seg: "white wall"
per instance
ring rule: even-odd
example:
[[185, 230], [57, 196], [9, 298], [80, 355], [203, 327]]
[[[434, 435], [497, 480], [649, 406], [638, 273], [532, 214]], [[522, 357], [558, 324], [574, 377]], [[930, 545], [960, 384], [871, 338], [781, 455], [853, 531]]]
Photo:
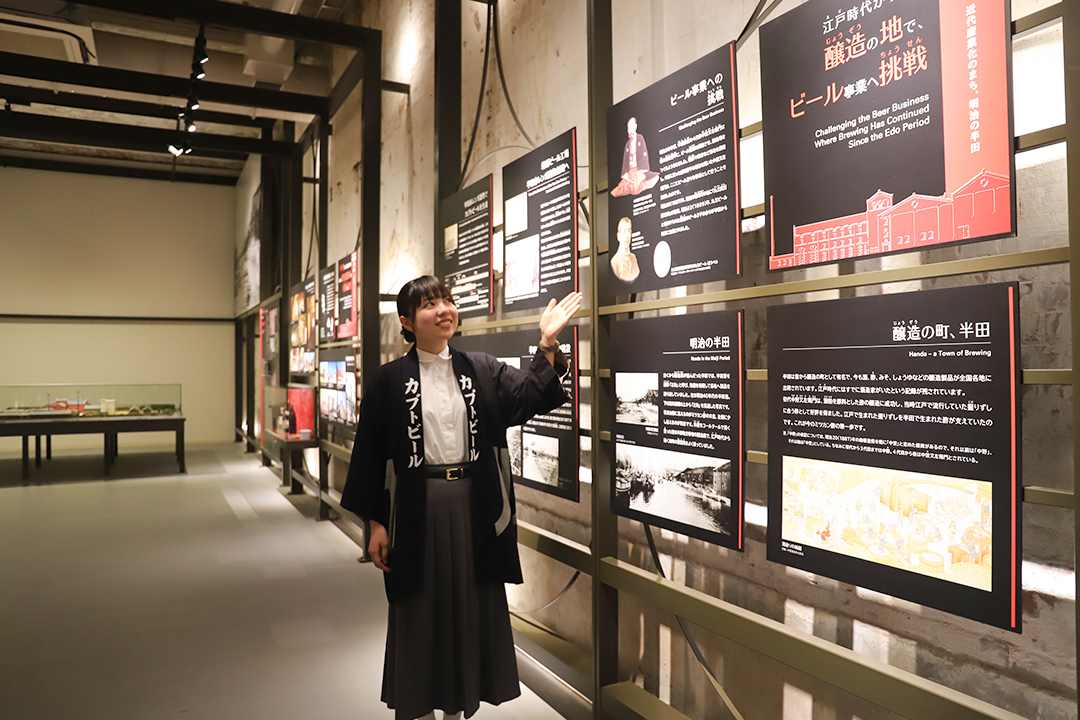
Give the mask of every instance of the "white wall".
[[[0, 168], [0, 314], [221, 318], [232, 318], [235, 188], [227, 187]], [[227, 442], [233, 438], [233, 325], [229, 323], [0, 321], [0, 385], [50, 383], [182, 383], [187, 442]], [[168, 443], [169, 439], [159, 434], [133, 434], [122, 439], [124, 445]], [[57, 441], [57, 446], [98, 447], [101, 439], [95, 436], [71, 436]], [[4, 439], [0, 450], [17, 449], [18, 440]]]

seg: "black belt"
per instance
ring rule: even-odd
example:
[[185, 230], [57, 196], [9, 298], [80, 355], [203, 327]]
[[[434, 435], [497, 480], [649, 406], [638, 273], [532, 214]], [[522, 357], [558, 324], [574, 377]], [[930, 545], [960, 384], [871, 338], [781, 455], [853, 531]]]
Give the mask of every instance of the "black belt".
[[456, 465], [439, 465], [425, 464], [425, 477], [443, 479], [447, 481], [453, 481], [470, 478], [472, 471], [472, 464]]

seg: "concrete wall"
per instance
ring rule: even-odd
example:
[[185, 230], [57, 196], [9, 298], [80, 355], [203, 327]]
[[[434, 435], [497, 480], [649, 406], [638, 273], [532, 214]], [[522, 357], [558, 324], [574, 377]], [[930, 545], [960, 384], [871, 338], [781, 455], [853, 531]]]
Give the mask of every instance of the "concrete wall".
[[[0, 170], [0, 305], [4, 314], [218, 318], [232, 318], [233, 302], [234, 188], [4, 168]], [[231, 323], [139, 323], [0, 321], [0, 385], [68, 383], [181, 383], [188, 442], [227, 442], [233, 438], [233, 327]], [[124, 446], [168, 443], [172, 438], [157, 433], [124, 436]], [[100, 436], [57, 437], [57, 447], [99, 447]], [[3, 439], [0, 450], [17, 450], [18, 439]]]
[[[765, 560], [766, 467], [747, 465], [747, 552], [736, 553], [663, 531], [657, 537], [665, 569], [674, 579], [735, 604], [1031, 718], [1076, 717], [1072, 519], [1070, 511], [1025, 505], [1024, 634], [1019, 636], [828, 579], [790, 570]], [[433, 0], [371, 1], [351, 21], [384, 30], [384, 77], [412, 85], [410, 97], [384, 93], [381, 293], [396, 292], [402, 282], [432, 268], [433, 213]], [[538, 144], [576, 125], [582, 165], [588, 160], [586, 3], [582, 0], [504, 0], [500, 4], [503, 59], [510, 91], [523, 125]], [[736, 37], [757, 3], [751, 0], [624, 0], [614, 5], [614, 98], [617, 102]], [[882, 720], [895, 716], [740, 646], [698, 631], [698, 639], [713, 669], [747, 718]], [[674, 618], [625, 594], [621, 597], [621, 678], [634, 681], [693, 718], [728, 717], [683, 640]], [[1064, 155], [1061, 146], [1018, 156], [1019, 238], [851, 263], [855, 273], [1067, 244]], [[931, 281], [861, 288], [846, 295], [878, 294], [1004, 280], [1020, 280], [1024, 368], [1071, 368], [1068, 269], [1049, 267]], [[1023, 390], [1025, 483], [1071, 487], [1071, 396], [1067, 387], [1033, 386]], [[1061, 123], [1060, 26], [1016, 41], [1016, 92], [1035, 86], [1040, 103], [1018, 102], [1017, 126], [1027, 132]], [[336, 118], [332, 157], [331, 258], [342, 255], [355, 244], [358, 218], [358, 97]], [[506, 108], [492, 56], [470, 181], [495, 172], [496, 223], [500, 221], [500, 168], [525, 152], [527, 145]], [[839, 265], [765, 275], [766, 244], [759, 222], [747, 221], [743, 235], [744, 279], [645, 294], [646, 299], [835, 275]], [[580, 504], [519, 489], [519, 517], [579, 542], [589, 543], [591, 486], [585, 483]], [[482, 73], [485, 5], [463, 4], [462, 152], [467, 148]], [[532, 617], [585, 649], [591, 644], [590, 579], [583, 577], [563, 599]], [[572, 571], [530, 551], [522, 551], [526, 585], [509, 589], [510, 604], [527, 609], [544, 605], [567, 583]], [[834, 291], [740, 303], [747, 313], [747, 368], [766, 368], [768, 305], [841, 296]], [[756, 32], [738, 52], [741, 124], [760, 121], [760, 65]], [[766, 451], [765, 383], [748, 382], [747, 448]], [[744, 206], [763, 202], [760, 137], [743, 140]], [[640, 524], [620, 519], [620, 558], [651, 569]], [[403, 350], [392, 313], [384, 316], [383, 351], [388, 358]], [[1013, 12], [1018, 16], [1048, 4], [1045, 0], [1016, 0]], [[582, 324], [583, 357], [588, 357], [589, 326]], [[782, 13], [801, 3], [789, 0], [777, 8]], [[692, 313], [723, 308], [719, 305], [685, 310]], [[348, 60], [335, 57], [335, 73]], [[587, 440], [582, 463], [590, 465]]]

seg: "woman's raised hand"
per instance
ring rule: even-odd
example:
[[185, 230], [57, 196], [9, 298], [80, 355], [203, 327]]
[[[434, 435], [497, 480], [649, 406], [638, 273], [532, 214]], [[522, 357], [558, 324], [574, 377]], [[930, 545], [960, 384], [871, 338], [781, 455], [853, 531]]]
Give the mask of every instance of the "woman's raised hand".
[[566, 325], [573, 315], [580, 309], [583, 297], [580, 292], [572, 292], [556, 304], [556, 299], [551, 299], [541, 318], [539, 326], [541, 331], [543, 344], [549, 345], [555, 341], [559, 333]]

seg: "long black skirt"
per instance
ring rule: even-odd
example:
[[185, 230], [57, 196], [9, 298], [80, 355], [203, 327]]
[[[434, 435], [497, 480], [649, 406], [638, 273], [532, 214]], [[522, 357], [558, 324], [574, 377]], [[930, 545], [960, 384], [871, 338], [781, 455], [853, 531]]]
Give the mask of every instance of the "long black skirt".
[[424, 582], [422, 592], [390, 605], [381, 700], [394, 710], [396, 720], [415, 720], [435, 710], [472, 717], [482, 701], [495, 705], [520, 696], [516, 659], [504, 585], [478, 584], [475, 573], [468, 479], [453, 481], [428, 479]]

